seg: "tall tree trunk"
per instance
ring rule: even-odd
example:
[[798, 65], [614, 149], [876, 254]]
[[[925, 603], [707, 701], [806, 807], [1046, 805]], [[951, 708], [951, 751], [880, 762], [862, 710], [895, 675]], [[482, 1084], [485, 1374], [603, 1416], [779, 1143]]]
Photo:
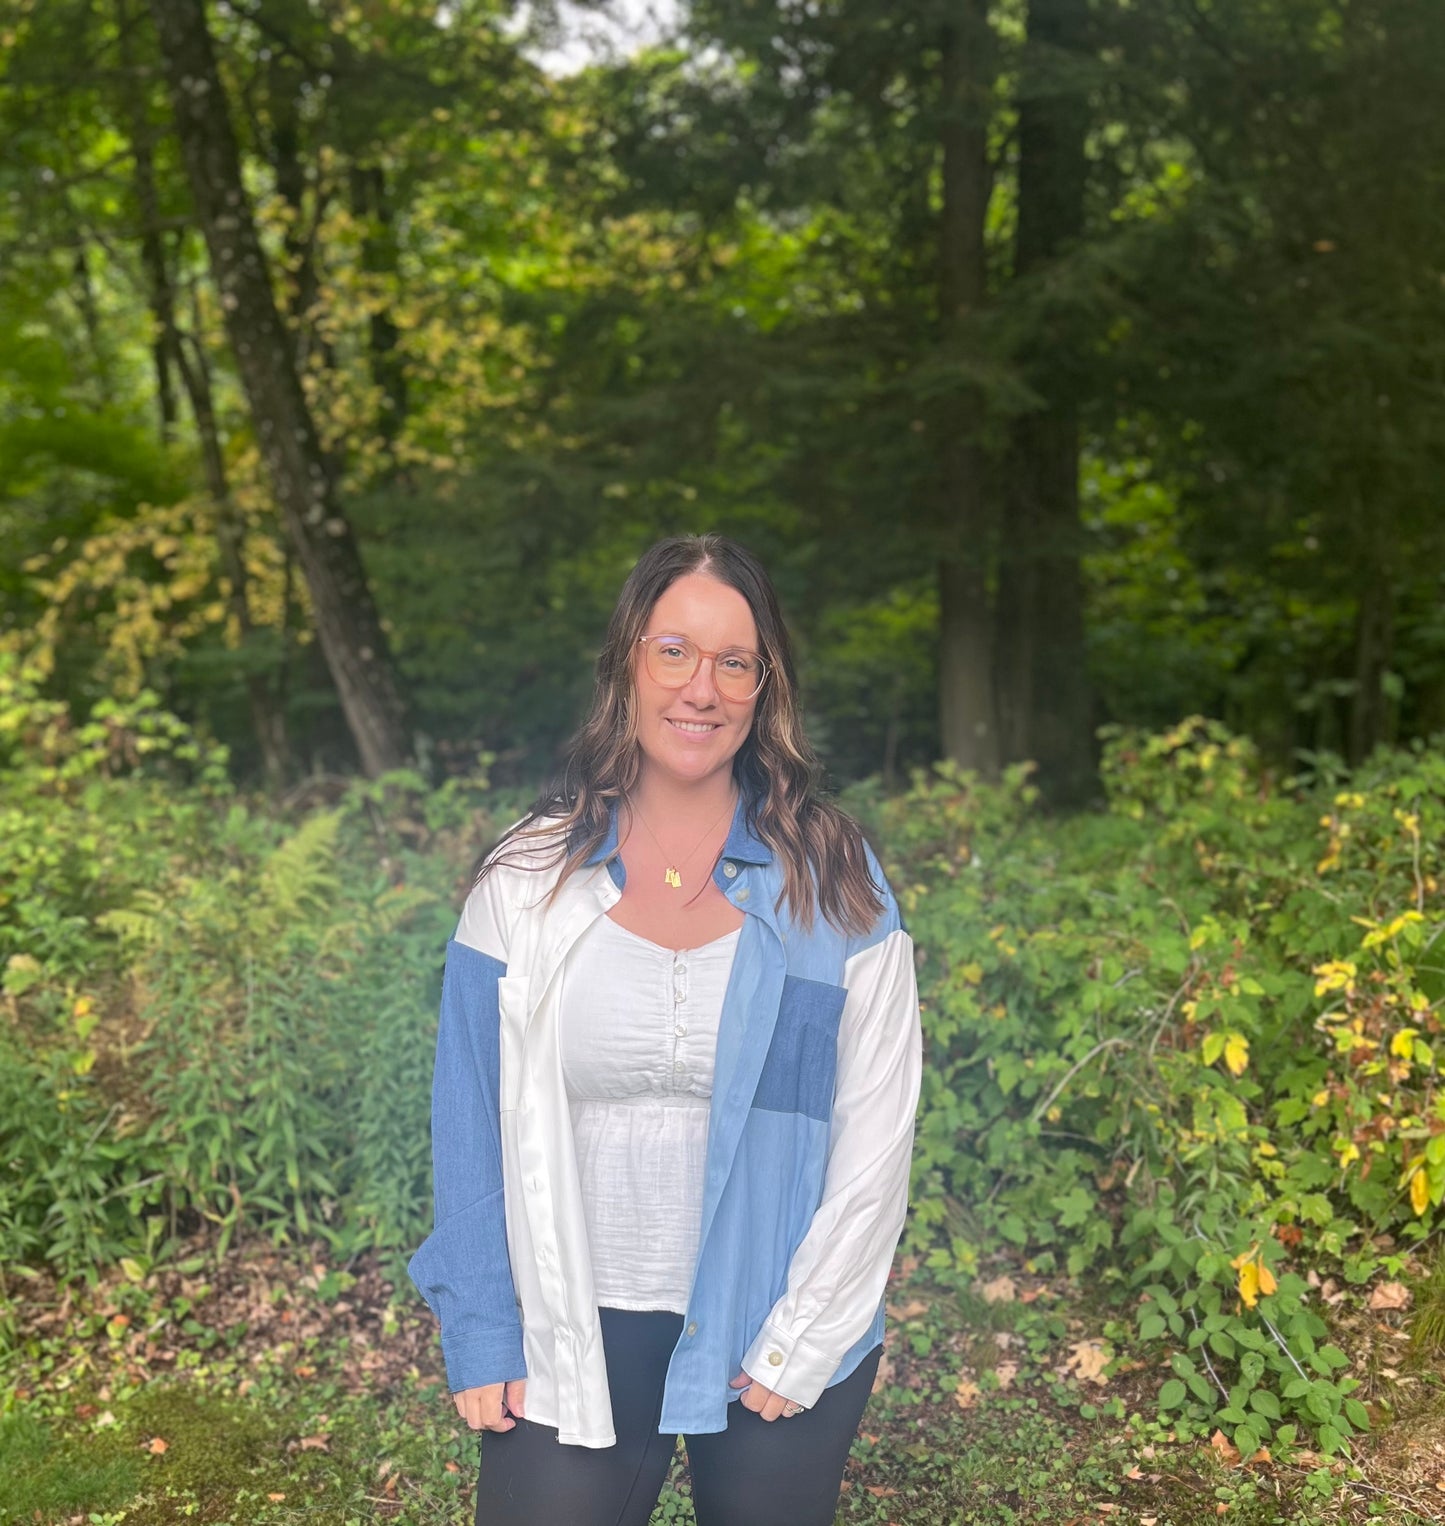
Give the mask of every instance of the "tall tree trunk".
[[1357, 562], [1359, 589], [1355, 624], [1353, 685], [1349, 702], [1346, 751], [1350, 764], [1361, 764], [1380, 743], [1389, 740], [1389, 698], [1384, 685], [1394, 657], [1395, 611], [1392, 546], [1396, 543], [1394, 517], [1389, 508], [1372, 514], [1362, 505], [1357, 523], [1363, 533]]
[[[999, 681], [1004, 753], [1008, 760], [1034, 759], [1045, 794], [1056, 804], [1078, 805], [1094, 794], [1096, 781], [1084, 629], [1078, 484], [1079, 434], [1074, 385], [1060, 359], [1070, 342], [1045, 323], [1024, 356], [1025, 373], [1044, 406], [1014, 422], [1007, 459], [1008, 514], [1000, 554]], [[1085, 58], [1087, 9], [1076, 0], [1030, 0], [1028, 22], [1029, 62], [1024, 70], [1019, 122], [1019, 185], [1014, 277], [1022, 281], [1064, 253], [1083, 233], [1088, 107], [1080, 66]]]
[[181, 376], [198, 432], [207, 487], [215, 510], [218, 547], [231, 613], [240, 635], [249, 710], [268, 785], [274, 790], [283, 786], [289, 769], [289, 751], [284, 717], [265, 675], [246, 659], [257, 635], [251, 615], [240, 521], [230, 494], [204, 355], [197, 344], [195, 358], [187, 358], [176, 317], [176, 297], [161, 231], [160, 203], [155, 177], [153, 128], [133, 46], [134, 17], [131, 0], [117, 0], [117, 15], [136, 197], [141, 217], [142, 260], [157, 337], [154, 343], [164, 438], [169, 438], [177, 418], [171, 378]]
[[133, 182], [141, 224], [141, 257], [156, 334], [152, 346], [162, 438], [167, 444], [172, 439], [178, 414], [173, 381], [179, 365], [174, 293], [164, 243], [154, 164], [154, 140], [142, 70], [135, 53], [134, 36], [136, 17], [130, 0], [116, 0], [117, 32], [122, 70], [122, 84], [132, 152]]
[[[945, 539], [938, 572], [940, 601], [940, 727], [943, 755], [986, 776], [996, 774], [999, 757], [992, 675], [993, 654], [987, 566], [994, 535], [982, 452], [975, 442], [976, 408], [961, 392], [954, 419], [943, 444], [942, 481]], [[967, 322], [983, 301], [985, 292], [985, 221], [989, 196], [987, 133], [993, 43], [984, 0], [960, 0], [958, 20], [943, 30], [940, 55], [942, 206], [939, 234], [939, 301], [941, 333], [946, 355], [962, 360]]]
[[[362, 267], [370, 275], [394, 280], [398, 266], [398, 250], [391, 216], [384, 170], [380, 165], [353, 164], [350, 174], [352, 212], [366, 227], [362, 248]], [[389, 455], [405, 421], [408, 405], [405, 368], [397, 344], [398, 332], [389, 307], [372, 306], [369, 328], [369, 354], [372, 379], [381, 392], [381, 405], [376, 427]]]
[[403, 700], [351, 526], [338, 503], [332, 467], [323, 450], [302, 389], [241, 178], [240, 161], [201, 0], [149, 0], [164, 56], [183, 156], [240, 375], [274, 491], [310, 595], [319, 641], [365, 772], [372, 776], [407, 763], [411, 757]]

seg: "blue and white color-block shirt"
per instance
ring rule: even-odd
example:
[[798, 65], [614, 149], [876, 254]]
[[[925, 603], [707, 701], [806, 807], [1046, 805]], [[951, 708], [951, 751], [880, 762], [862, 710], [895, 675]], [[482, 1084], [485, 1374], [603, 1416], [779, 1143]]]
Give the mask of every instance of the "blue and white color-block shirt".
[[[713, 879], [732, 904], [745, 913], [719, 1020], [698, 1254], [682, 1329], [667, 1370], [659, 1432], [664, 1434], [721, 1432], [738, 1370], [804, 1406], [848, 1375], [883, 1336], [885, 1284], [905, 1216], [922, 1055], [913, 948], [875, 858], [868, 863], [884, 894], [883, 912], [865, 935], [843, 934], [819, 917], [806, 932], [777, 906], [783, 875], [770, 848], [752, 832], [741, 800]], [[526, 1377], [528, 1419], [557, 1428], [560, 1442], [602, 1448], [616, 1442], [559, 1039], [559, 998], [567, 952], [586, 929], [619, 901], [624, 880], [615, 814], [608, 838], [553, 896], [558, 870], [496, 866], [471, 893], [447, 952], [433, 1089], [434, 1229], [408, 1263], [411, 1278], [438, 1319], [451, 1391]]]

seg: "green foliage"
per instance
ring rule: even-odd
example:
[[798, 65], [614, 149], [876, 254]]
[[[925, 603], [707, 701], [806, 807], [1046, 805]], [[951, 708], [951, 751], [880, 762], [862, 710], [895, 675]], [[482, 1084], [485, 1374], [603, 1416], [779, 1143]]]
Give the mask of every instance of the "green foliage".
[[1340, 793], [1332, 783], [1272, 779], [1249, 744], [1212, 723], [1192, 722], [1154, 736], [1115, 732], [1106, 751], [1109, 811], [1061, 822], [1037, 817], [1026, 770], [1014, 770], [998, 789], [946, 768], [891, 800], [860, 788], [852, 802], [874, 825], [921, 953], [927, 1056], [909, 1235], [934, 1266], [969, 1268], [997, 1242], [1017, 1246], [1037, 1269], [1093, 1275], [1141, 1300], [1139, 1333], [1177, 1348], [1160, 1407], [1184, 1428], [1223, 1425], [1243, 1451], [1306, 1426], [1326, 1450], [1342, 1448], [1365, 1417], [1306, 1297], [1305, 1270], [1336, 1264], [1354, 1281], [1402, 1266], [1394, 1247], [1422, 1241], [1438, 1222], [1445, 1185], [1445, 1121], [1437, 1063], [1444, 981], [1439, 843], [1445, 839], [1445, 758], [1424, 749], [1379, 756]]
[[[1168, 1355], [1158, 1412], [1183, 1436], [1223, 1426], [1243, 1452], [1308, 1436], [1326, 1451], [1346, 1448], [1364, 1415], [1308, 1295], [1307, 1273], [1330, 1268], [1351, 1282], [1403, 1271], [1406, 1251], [1438, 1227], [1445, 1190], [1445, 1110], [1439, 1090], [1445, 758], [1424, 748], [1381, 755], [1345, 782], [1326, 758], [1296, 780], [1273, 777], [1247, 742], [1197, 720], [1156, 735], [1116, 731], [1106, 745], [1107, 810], [1059, 821], [1040, 814], [1026, 767], [992, 787], [945, 766], [896, 796], [863, 784], [845, 798], [873, 830], [918, 947], [927, 1050], [908, 1242], [934, 1273], [970, 1275], [984, 1253], [1008, 1248], [1034, 1272], [1094, 1279], [1127, 1308], [1129, 1333]], [[25, 828], [4, 849], [30, 877], [25, 895], [3, 907], [5, 1024], [0, 1041], [0, 1258], [49, 1261], [74, 1276], [129, 1255], [141, 1269], [167, 1257], [173, 1232], [209, 1221], [218, 1253], [244, 1225], [282, 1242], [319, 1236], [339, 1255], [414, 1245], [429, 1220], [427, 1109], [441, 953], [477, 853], [517, 807], [476, 775], [434, 791], [414, 773], [348, 785], [289, 820], [211, 784], [162, 781], [193, 742], [155, 719], [174, 744], [112, 778], [93, 770], [62, 781], [53, 760], [10, 772], [29, 802]], [[71, 844], [69, 859], [35, 857], [53, 843]]]

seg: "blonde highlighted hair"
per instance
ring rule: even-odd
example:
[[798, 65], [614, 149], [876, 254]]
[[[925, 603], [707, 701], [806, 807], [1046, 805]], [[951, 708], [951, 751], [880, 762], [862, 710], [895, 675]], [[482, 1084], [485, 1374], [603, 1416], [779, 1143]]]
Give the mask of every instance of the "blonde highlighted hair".
[[614, 806], [627, 805], [640, 773], [633, 657], [658, 599], [680, 576], [702, 572], [740, 593], [750, 605], [767, 671], [749, 734], [733, 760], [733, 770], [754, 834], [770, 848], [783, 868], [781, 901], [800, 925], [810, 929], [816, 914], [846, 933], [867, 932], [883, 909], [881, 890], [871, 875], [859, 826], [822, 794], [822, 767], [802, 725], [791, 644], [772, 583], [757, 558], [735, 542], [714, 534], [668, 538], [653, 545], [637, 562], [620, 592], [597, 660], [595, 690], [589, 714], [568, 744], [560, 773], [487, 857], [476, 875], [478, 883], [495, 864], [562, 869], [558, 885], [588, 859], [606, 839]]

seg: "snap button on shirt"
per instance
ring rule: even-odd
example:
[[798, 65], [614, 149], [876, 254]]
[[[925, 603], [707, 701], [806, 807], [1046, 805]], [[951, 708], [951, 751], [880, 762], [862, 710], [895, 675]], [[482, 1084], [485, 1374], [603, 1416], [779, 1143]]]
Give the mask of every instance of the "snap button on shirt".
[[725, 876], [730, 879], [735, 878], [738, 872], [738, 867], [735, 862], [728, 861], [723, 864], [723, 872]]

